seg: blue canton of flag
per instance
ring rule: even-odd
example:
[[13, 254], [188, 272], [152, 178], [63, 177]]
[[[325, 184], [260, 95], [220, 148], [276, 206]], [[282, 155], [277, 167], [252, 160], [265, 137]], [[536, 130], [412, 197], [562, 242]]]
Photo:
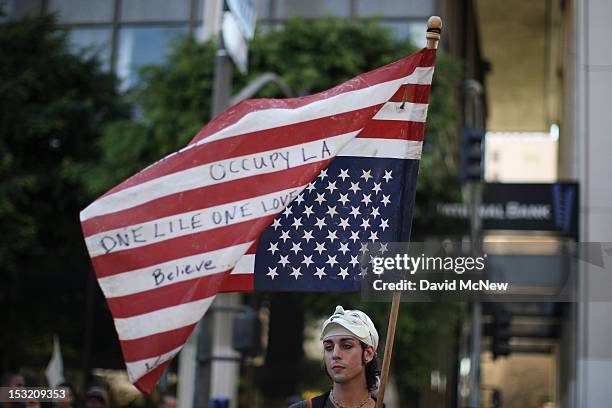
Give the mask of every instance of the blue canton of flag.
[[368, 244], [382, 242], [380, 252], [385, 253], [385, 243], [408, 238], [412, 216], [412, 206], [418, 171], [419, 160], [357, 157], [338, 157], [279, 215], [261, 237], [255, 259], [255, 290], [315, 291], [346, 291], [359, 290], [361, 273], [360, 262], [362, 257], [369, 261]]

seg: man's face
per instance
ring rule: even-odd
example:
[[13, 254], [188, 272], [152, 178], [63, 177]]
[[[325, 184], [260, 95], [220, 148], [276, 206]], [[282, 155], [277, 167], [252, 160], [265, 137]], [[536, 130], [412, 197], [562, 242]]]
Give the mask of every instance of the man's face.
[[363, 378], [365, 385], [365, 363], [369, 362], [373, 357], [373, 352], [372, 347], [367, 347], [364, 351], [358, 339], [350, 336], [331, 336], [324, 340], [324, 358], [326, 369], [332, 380], [337, 383], [346, 383]]

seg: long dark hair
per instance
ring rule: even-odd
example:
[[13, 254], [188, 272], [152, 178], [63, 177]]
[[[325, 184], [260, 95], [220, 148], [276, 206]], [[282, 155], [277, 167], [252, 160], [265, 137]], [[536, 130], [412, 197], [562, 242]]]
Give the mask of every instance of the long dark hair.
[[365, 370], [366, 384], [368, 391], [372, 392], [376, 390], [377, 386], [377, 377], [380, 373], [379, 368], [379, 363], [377, 354], [374, 351], [374, 356], [370, 362], [366, 363], [365, 360], [365, 351], [369, 346], [365, 343], [360, 341], [362, 348], [363, 352], [362, 357], [362, 363], [365, 364]]

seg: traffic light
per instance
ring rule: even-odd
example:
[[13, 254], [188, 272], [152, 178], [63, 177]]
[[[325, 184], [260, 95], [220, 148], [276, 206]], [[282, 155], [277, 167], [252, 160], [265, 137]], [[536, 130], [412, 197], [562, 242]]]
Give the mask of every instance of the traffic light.
[[246, 308], [243, 312], [238, 314], [234, 319], [233, 326], [232, 347], [237, 351], [245, 355], [252, 357], [256, 356], [261, 350], [261, 323], [258, 315], [250, 308]]
[[460, 177], [462, 181], [472, 180], [479, 181], [482, 179], [483, 170], [483, 166], [482, 162], [483, 158], [483, 148], [484, 130], [465, 127], [461, 131], [460, 160]]
[[509, 342], [511, 336], [510, 329], [510, 325], [512, 317], [510, 312], [503, 310], [499, 310], [494, 313], [492, 327], [492, 349], [493, 359], [502, 356], [507, 356], [511, 353]]

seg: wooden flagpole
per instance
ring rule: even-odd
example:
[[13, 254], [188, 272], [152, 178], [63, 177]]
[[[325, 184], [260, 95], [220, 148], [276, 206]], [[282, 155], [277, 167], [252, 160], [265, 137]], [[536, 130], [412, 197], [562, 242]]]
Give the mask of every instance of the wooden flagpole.
[[382, 370], [381, 375], [381, 381], [379, 386], [377, 399], [376, 402], [376, 408], [382, 408], [384, 399], [385, 389], [388, 378], [393, 345], [394, 340], [401, 295], [401, 292], [395, 291], [393, 296], [386, 339]]
[[[387, 383], [390, 366], [399, 310], [401, 295], [401, 291], [395, 291], [393, 296], [390, 313], [383, 360], [383, 365], [381, 373], [381, 381], [379, 386], [378, 395], [376, 402], [376, 408], [382, 408], [384, 400], [385, 388]], [[441, 18], [437, 16], [433, 16], [428, 19], [427, 26], [428, 27], [426, 35], [428, 49], [437, 49], [439, 39], [441, 34], [442, 22]]]

